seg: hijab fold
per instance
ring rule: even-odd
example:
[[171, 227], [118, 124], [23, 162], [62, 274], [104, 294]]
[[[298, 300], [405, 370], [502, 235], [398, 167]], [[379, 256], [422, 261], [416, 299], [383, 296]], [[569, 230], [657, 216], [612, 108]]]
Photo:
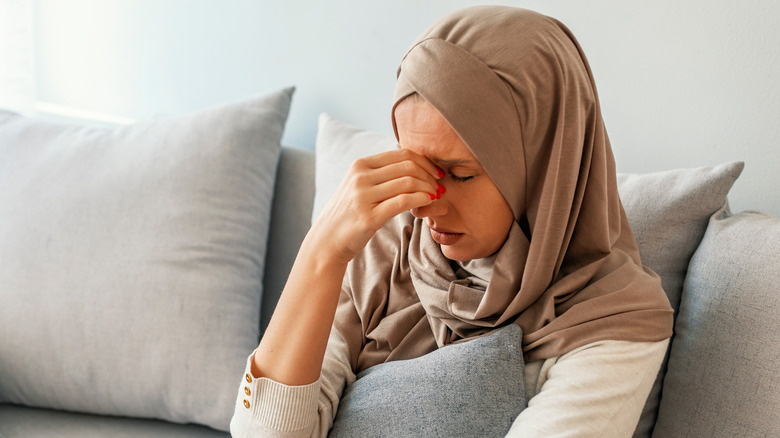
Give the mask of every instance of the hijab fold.
[[[614, 159], [603, 122], [592, 72], [578, 43], [567, 27], [553, 19], [528, 10], [499, 6], [480, 6], [457, 11], [434, 23], [410, 49], [399, 66], [394, 106], [415, 92], [438, 110], [470, 149], [508, 202], [515, 218], [506, 241], [496, 254], [484, 259], [455, 263], [445, 258], [424, 222], [404, 212], [382, 228], [349, 266], [335, 326], [353, 348], [353, 365], [358, 371], [385, 361], [416, 357], [451, 343], [480, 336], [512, 322], [522, 326], [524, 351], [528, 361], [558, 356], [586, 344], [600, 340], [661, 341], [672, 335], [672, 311], [657, 275], [642, 265], [636, 243], [618, 195]], [[345, 322], [359, 320], [360, 329]]]

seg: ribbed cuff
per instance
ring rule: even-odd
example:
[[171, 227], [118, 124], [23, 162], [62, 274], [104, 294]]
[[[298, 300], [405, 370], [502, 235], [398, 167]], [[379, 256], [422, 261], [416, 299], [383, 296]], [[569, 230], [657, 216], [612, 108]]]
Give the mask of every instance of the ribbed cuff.
[[[284, 432], [307, 430], [312, 428], [317, 418], [317, 399], [320, 389], [321, 383], [319, 379], [313, 383], [307, 385], [297, 386], [286, 385], [267, 378], [251, 378], [251, 370], [252, 353], [249, 358], [245, 373], [250, 379], [244, 379], [244, 386], [249, 389], [250, 395], [240, 392], [244, 399], [238, 402], [244, 405], [238, 409], [249, 410], [256, 421], [273, 430]], [[250, 407], [245, 407], [248, 402]], [[241, 391], [246, 391], [243, 387]]]

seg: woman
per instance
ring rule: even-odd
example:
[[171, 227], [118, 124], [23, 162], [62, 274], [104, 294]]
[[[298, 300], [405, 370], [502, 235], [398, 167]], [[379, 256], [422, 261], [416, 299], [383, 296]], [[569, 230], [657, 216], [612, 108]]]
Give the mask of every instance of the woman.
[[672, 311], [656, 275], [641, 265], [636, 244], [618, 197], [614, 163], [589, 66], [575, 38], [562, 23], [530, 11], [506, 7], [474, 7], [452, 13], [435, 23], [411, 48], [399, 67], [392, 118], [400, 149], [356, 161], [306, 237], [268, 329], [250, 361], [231, 427], [234, 435], [325, 436], [331, 426], [343, 388], [354, 381], [356, 373], [382, 362], [418, 357], [458, 340], [472, 338], [513, 323], [522, 327], [528, 407], [517, 417], [508, 435], [629, 436], [635, 426], [672, 334]]

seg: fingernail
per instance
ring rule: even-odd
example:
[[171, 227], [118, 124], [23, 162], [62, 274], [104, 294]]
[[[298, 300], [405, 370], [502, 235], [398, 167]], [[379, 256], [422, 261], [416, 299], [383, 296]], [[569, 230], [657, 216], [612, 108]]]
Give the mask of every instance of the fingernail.
[[429, 193], [430, 199], [433, 200], [437, 199], [436, 195], [431, 193]]
[[436, 199], [440, 199], [441, 197], [441, 193], [437, 193], [436, 195]]
[[437, 167], [436, 169], [438, 177], [441, 178], [443, 178], [445, 175], [444, 171], [441, 169]]
[[437, 183], [437, 190], [436, 188], [437, 193], [443, 194], [446, 193], [446, 188], [442, 185], [439, 183]]

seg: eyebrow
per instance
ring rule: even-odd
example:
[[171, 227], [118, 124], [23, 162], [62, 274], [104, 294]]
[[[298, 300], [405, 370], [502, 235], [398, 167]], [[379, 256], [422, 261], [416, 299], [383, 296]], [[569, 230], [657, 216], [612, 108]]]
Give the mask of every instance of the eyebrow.
[[[471, 159], [463, 160], [449, 160], [435, 159], [431, 158], [430, 160], [438, 164], [442, 164], [448, 166], [454, 166], [464, 164], [470, 164], [476, 161]], [[399, 150], [403, 148], [398, 142], [396, 146]]]
[[463, 164], [469, 164], [474, 162], [475, 161], [470, 159], [466, 160], [449, 160], [433, 159], [430, 161], [432, 161], [438, 164], [443, 164], [447, 166], [453, 166]]

